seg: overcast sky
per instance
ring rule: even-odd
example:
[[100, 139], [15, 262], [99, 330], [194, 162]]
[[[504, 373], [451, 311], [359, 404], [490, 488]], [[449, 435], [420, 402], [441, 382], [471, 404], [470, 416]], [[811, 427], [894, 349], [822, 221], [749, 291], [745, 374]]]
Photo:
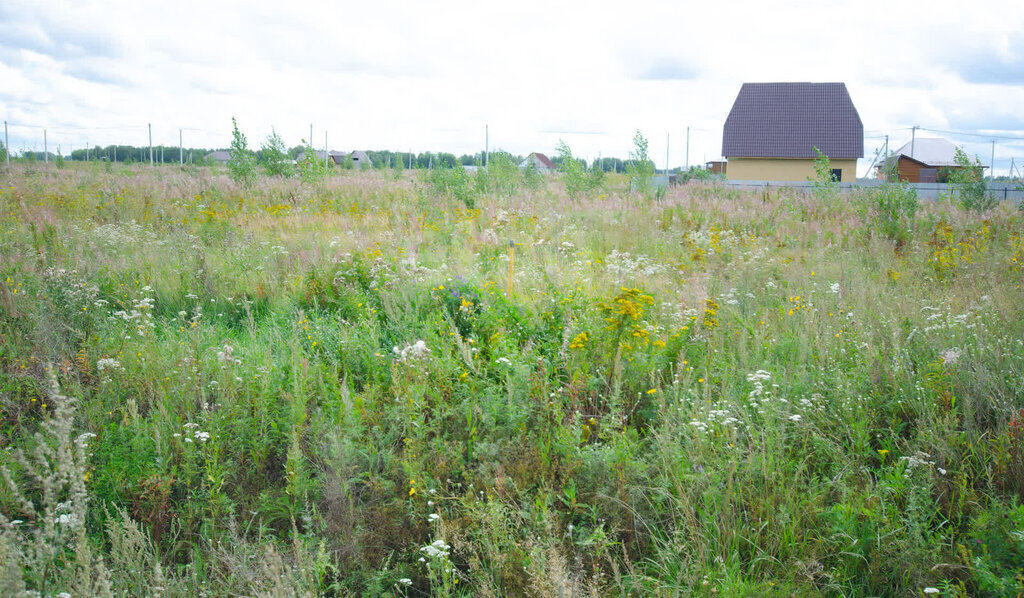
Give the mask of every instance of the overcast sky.
[[274, 126], [289, 147], [308, 137], [312, 123], [314, 145], [323, 146], [325, 130], [331, 149], [381, 149], [472, 153], [483, 150], [485, 125], [489, 125], [491, 149], [552, 154], [559, 138], [565, 140], [578, 156], [627, 156], [636, 128], [650, 140], [650, 154], [662, 168], [669, 134], [669, 161], [674, 168], [685, 162], [687, 126], [691, 127], [690, 164], [720, 157], [722, 126], [742, 82], [795, 81], [843, 81], [848, 87], [865, 127], [865, 158], [858, 169], [863, 174], [887, 133], [894, 148], [909, 140], [911, 125], [956, 133], [917, 132], [923, 136], [946, 136], [989, 162], [990, 136], [1021, 137], [996, 142], [996, 167], [1005, 173], [1012, 155], [1024, 162], [1024, 9], [1018, 1], [889, 2], [816, 0], [773, 3], [762, 0], [719, 2], [541, 2], [433, 1], [291, 2], [254, 0], [205, 2], [0, 0], [0, 116], [10, 122], [11, 148], [42, 150], [42, 130], [25, 126], [46, 127], [50, 147], [147, 143], [146, 123], [152, 123], [154, 144], [177, 145], [181, 128], [186, 146], [227, 147], [233, 115], [256, 149]]

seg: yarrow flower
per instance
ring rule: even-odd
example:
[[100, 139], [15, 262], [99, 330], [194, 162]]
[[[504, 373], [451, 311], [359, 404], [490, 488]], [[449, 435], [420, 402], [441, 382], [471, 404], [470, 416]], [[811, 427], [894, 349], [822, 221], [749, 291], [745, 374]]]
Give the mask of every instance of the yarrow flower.
[[429, 557], [436, 558], [440, 558], [447, 557], [451, 547], [442, 540], [437, 540], [432, 543], [421, 548], [420, 550], [426, 553]]
[[961, 355], [961, 351], [955, 348], [951, 348], [943, 351], [939, 356], [941, 360], [943, 365], [952, 365], [957, 363]]
[[101, 372], [108, 369], [114, 370], [121, 369], [121, 365], [118, 360], [111, 358], [102, 358], [97, 361], [97, 370]]

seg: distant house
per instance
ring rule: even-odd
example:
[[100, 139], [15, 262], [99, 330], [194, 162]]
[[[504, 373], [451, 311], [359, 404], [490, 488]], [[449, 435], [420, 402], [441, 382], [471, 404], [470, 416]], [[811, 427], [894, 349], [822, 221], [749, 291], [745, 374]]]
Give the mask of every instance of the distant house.
[[557, 171], [557, 167], [544, 153], [532, 153], [520, 164], [520, 168], [528, 168], [532, 165], [538, 173], [546, 174]]
[[878, 178], [886, 180], [895, 180], [916, 183], [946, 183], [951, 171], [962, 168], [956, 162], [957, 146], [943, 138], [917, 138], [899, 148], [879, 165]]
[[328, 152], [328, 157], [333, 164], [339, 165], [343, 163], [345, 159], [349, 154], [348, 152], [340, 151], [335, 151], [333, 150]]
[[225, 165], [230, 159], [230, 152], [226, 150], [219, 150], [208, 153], [205, 157], [206, 160], [218, 165]]
[[724, 125], [722, 154], [728, 159], [727, 176], [734, 180], [804, 181], [815, 176], [814, 164], [816, 147], [830, 159], [833, 177], [839, 181], [853, 181], [856, 176], [856, 161], [863, 156], [863, 124], [844, 83], [744, 83]]
[[712, 174], [719, 175], [726, 175], [726, 166], [727, 162], [723, 161], [709, 161], [705, 163], [705, 169]]
[[374, 165], [368, 154], [364, 151], [352, 151], [349, 155], [349, 157], [352, 161], [355, 167], [359, 169], [372, 169]]

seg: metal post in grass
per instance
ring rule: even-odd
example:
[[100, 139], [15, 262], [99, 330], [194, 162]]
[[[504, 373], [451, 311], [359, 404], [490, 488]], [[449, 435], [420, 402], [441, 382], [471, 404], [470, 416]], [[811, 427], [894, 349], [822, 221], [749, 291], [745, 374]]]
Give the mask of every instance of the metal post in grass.
[[44, 136], [44, 163], [48, 163], [48, 152], [47, 137], [47, 133], [46, 129], [43, 130]]
[[510, 239], [509, 244], [509, 269], [507, 289], [507, 294], [510, 298], [512, 293], [512, 288], [514, 268], [514, 250], [516, 243]]

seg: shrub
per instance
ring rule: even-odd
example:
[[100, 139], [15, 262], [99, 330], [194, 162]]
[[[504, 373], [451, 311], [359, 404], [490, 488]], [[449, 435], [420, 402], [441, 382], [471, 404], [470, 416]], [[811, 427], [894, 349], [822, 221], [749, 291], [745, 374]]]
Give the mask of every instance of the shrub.
[[812, 188], [816, 197], [821, 200], [828, 200], [834, 198], [838, 192], [838, 184], [833, 174], [829, 158], [816, 147], [812, 147], [817, 156], [814, 162], [815, 177], [807, 179], [812, 183]]
[[992, 208], [999, 203], [992, 195], [988, 194], [986, 184], [984, 180], [981, 163], [976, 157], [973, 162], [960, 148], [957, 148], [955, 159], [957, 167], [947, 169], [947, 179], [951, 193], [965, 209], [976, 211], [984, 211]]
[[312, 184], [321, 182], [326, 178], [330, 171], [330, 166], [319, 158], [316, 152], [308, 142], [304, 149], [303, 158], [298, 165], [300, 178], [303, 183]]
[[706, 169], [699, 166], [692, 166], [687, 169], [678, 173], [678, 182], [683, 183], [691, 181], [707, 181], [719, 178]]
[[972, 577], [981, 593], [988, 596], [1020, 596], [1024, 590], [1024, 512], [1024, 507], [1015, 501], [1009, 505], [995, 501], [985, 510], [978, 513], [971, 522], [969, 553]]
[[875, 225], [885, 236], [895, 243], [898, 251], [907, 242], [913, 227], [917, 210], [919, 205], [916, 191], [905, 183], [886, 183], [875, 189], [870, 190], [869, 194]]
[[573, 157], [571, 150], [565, 142], [560, 140], [556, 148], [561, 164], [560, 169], [563, 174], [563, 180], [569, 197], [574, 200], [579, 200], [586, 192], [590, 190], [590, 179], [587, 175], [586, 168], [580, 161]]
[[256, 158], [248, 148], [246, 136], [239, 130], [236, 119], [232, 116], [232, 142], [230, 150], [230, 155], [227, 165], [232, 181], [247, 187], [253, 186], [257, 179]]
[[648, 158], [648, 142], [638, 129], [634, 137], [634, 150], [630, 154], [631, 161], [627, 167], [627, 174], [630, 180], [631, 189], [645, 197], [651, 197], [653, 188], [654, 163]]
[[464, 204], [469, 209], [475, 208], [478, 191], [473, 184], [473, 180], [462, 165], [457, 163], [451, 167], [439, 167], [426, 171], [423, 180], [435, 194], [454, 199]]
[[264, 168], [268, 175], [277, 176], [289, 177], [294, 174], [294, 170], [290, 163], [286, 148], [283, 141], [272, 127], [272, 133], [268, 136], [261, 149], [261, 158]]

